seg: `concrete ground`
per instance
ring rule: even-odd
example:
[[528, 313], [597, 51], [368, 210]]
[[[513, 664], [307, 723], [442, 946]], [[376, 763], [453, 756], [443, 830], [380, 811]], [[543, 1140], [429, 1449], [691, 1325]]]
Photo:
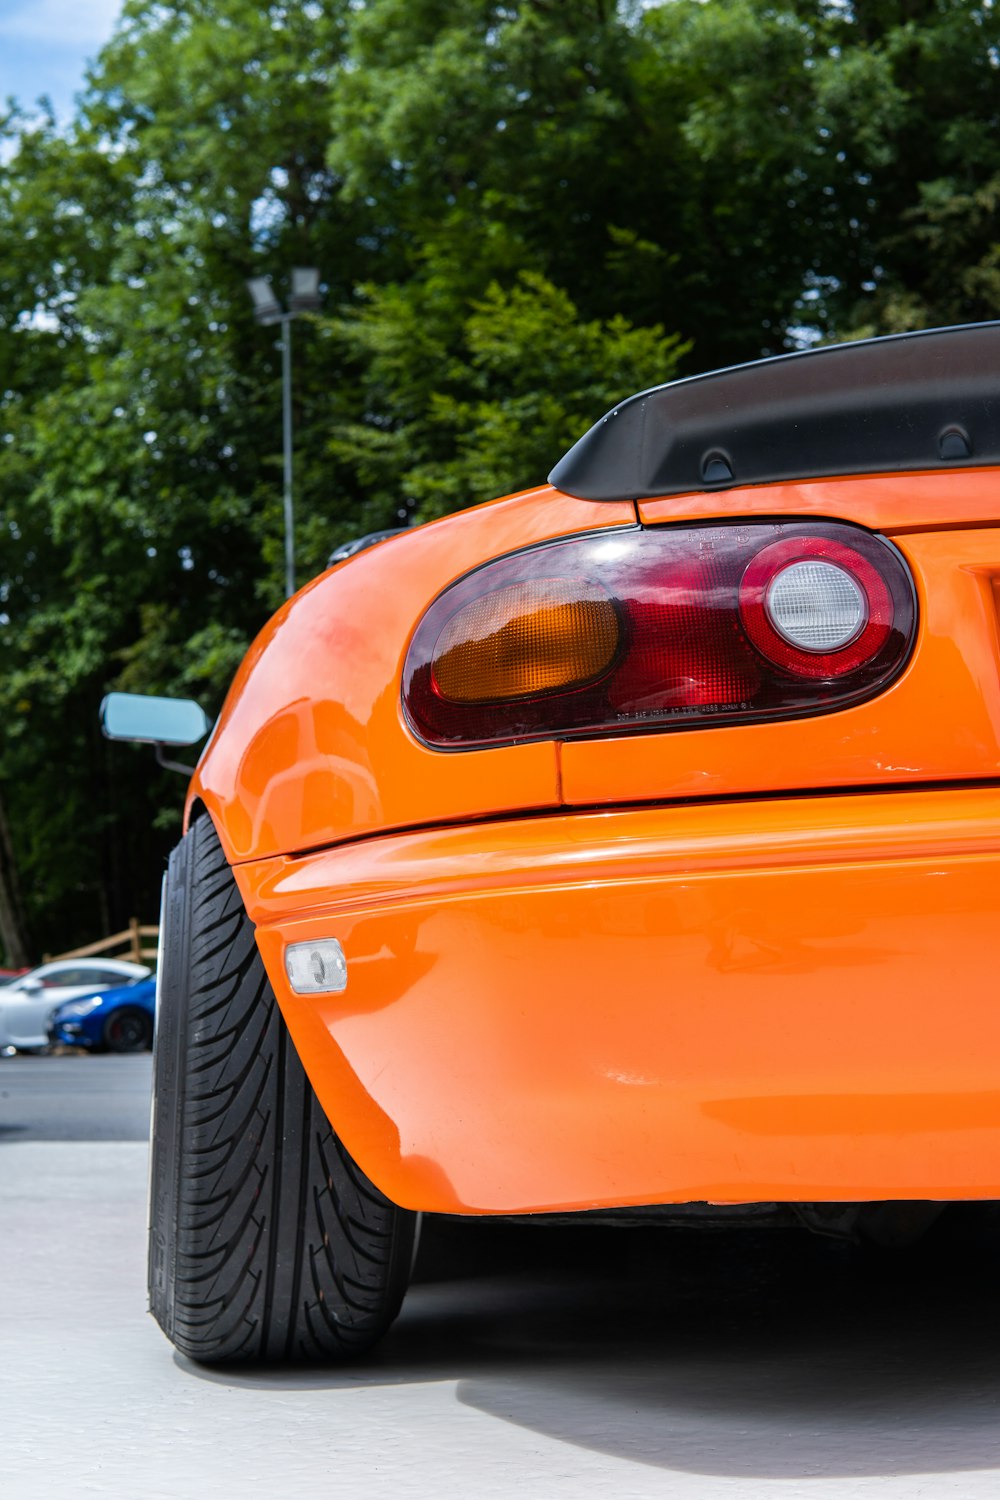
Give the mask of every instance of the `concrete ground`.
[[62, 1113], [65, 1129], [98, 1131], [110, 1113], [132, 1131], [148, 1075], [148, 1058], [0, 1061], [0, 1495], [6, 1500], [108, 1496], [139, 1500], [242, 1496], [423, 1497], [597, 1497], [758, 1497], [995, 1498], [1000, 1490], [1000, 1229], [981, 1214], [960, 1214], [916, 1256], [873, 1264], [850, 1249], [799, 1234], [538, 1229], [431, 1223], [402, 1316], [374, 1358], [355, 1368], [217, 1375], [176, 1356], [144, 1309], [146, 1143], [133, 1139], [46, 1139], [45, 1094], [54, 1092], [56, 1114], [73, 1094], [99, 1102]]

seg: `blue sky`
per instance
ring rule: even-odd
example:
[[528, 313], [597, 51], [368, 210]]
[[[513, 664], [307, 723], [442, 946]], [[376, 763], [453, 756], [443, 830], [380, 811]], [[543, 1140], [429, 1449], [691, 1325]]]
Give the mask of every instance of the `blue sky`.
[[74, 94], [81, 88], [86, 63], [94, 58], [111, 34], [123, 0], [0, 0], [0, 103], [13, 95], [22, 105], [31, 106], [42, 93], [50, 96], [60, 123], [66, 123], [72, 112]]

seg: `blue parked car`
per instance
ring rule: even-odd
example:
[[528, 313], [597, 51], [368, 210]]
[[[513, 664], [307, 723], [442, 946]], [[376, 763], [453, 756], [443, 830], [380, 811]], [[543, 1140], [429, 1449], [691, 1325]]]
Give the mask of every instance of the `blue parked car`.
[[154, 1028], [156, 981], [154, 976], [136, 982], [64, 1002], [51, 1013], [47, 1031], [49, 1041], [101, 1051], [127, 1053], [149, 1050], [152, 1044]]

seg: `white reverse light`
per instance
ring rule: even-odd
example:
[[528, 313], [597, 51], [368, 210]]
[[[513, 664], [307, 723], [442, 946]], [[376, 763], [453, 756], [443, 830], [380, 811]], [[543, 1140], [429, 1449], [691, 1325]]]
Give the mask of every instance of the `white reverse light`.
[[285, 950], [285, 965], [288, 978], [293, 991], [298, 994], [336, 993], [345, 990], [347, 982], [347, 966], [341, 943], [332, 937], [290, 945]]
[[796, 562], [782, 569], [773, 579], [767, 591], [765, 608], [772, 624], [782, 637], [801, 650], [822, 653], [839, 650], [857, 638], [867, 622], [868, 614], [866, 597], [860, 585], [842, 568], [826, 561], [809, 559]]

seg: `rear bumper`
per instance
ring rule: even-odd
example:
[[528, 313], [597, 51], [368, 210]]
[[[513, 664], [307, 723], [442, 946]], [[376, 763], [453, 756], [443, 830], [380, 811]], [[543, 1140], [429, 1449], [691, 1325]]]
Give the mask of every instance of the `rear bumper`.
[[[1000, 911], [1000, 791], [971, 788], [673, 807], [552, 816], [384, 837], [304, 857], [237, 866], [236, 872], [279, 1003], [321, 1102], [349, 1150], [387, 1195], [404, 1206], [442, 1212], [513, 1213], [691, 1201], [730, 1202], [1000, 1198], [1000, 1008], [995, 977]], [[320, 936], [338, 937], [348, 961], [348, 988], [340, 995], [296, 996], [284, 978], [284, 946]]]

